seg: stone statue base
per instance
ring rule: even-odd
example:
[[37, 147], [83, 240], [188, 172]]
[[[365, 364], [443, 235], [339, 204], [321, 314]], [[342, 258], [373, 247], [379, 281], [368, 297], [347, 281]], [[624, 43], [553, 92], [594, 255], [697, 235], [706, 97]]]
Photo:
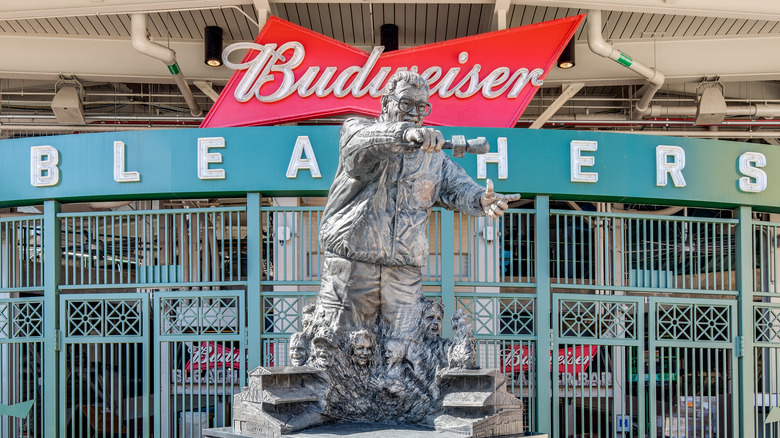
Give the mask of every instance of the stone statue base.
[[[233, 427], [204, 430], [205, 436], [219, 438], [276, 438], [315, 427], [339, 421], [322, 414], [321, 394], [325, 393], [327, 384], [321, 370], [306, 366], [292, 367], [259, 367], [250, 372], [248, 386], [234, 396], [233, 415]], [[476, 437], [519, 436], [523, 434], [523, 403], [506, 391], [506, 377], [494, 370], [472, 369], [444, 369], [439, 374], [442, 402], [442, 409], [432, 420], [432, 424], [420, 425], [435, 428], [435, 432], [424, 428], [413, 428], [420, 433], [430, 432], [441, 438], [449, 435], [455, 437]], [[347, 424], [342, 422], [336, 425], [342, 435]], [[387, 425], [388, 428], [404, 427]]]

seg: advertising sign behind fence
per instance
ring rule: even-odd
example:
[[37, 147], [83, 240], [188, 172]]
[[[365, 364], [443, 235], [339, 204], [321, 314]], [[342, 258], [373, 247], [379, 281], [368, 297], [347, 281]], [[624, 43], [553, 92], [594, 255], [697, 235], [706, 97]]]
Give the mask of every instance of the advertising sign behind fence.
[[[582, 345], [558, 350], [557, 358], [558, 364], [559, 373], [579, 373], [587, 371], [599, 346], [586, 346]], [[505, 373], [528, 371], [534, 361], [533, 354], [527, 345], [514, 345], [505, 351], [502, 363], [502, 368]], [[550, 369], [552, 369], [552, 358], [553, 356], [551, 351]]]

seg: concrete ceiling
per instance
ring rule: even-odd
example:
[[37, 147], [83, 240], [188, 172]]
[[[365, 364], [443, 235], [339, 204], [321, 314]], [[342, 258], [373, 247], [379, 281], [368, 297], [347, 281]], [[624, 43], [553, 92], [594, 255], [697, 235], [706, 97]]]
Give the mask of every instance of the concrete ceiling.
[[[154, 40], [175, 50], [181, 70], [189, 81], [197, 81], [200, 89], [193, 87], [200, 106], [207, 109], [212, 100], [207, 96], [209, 84], [218, 90], [232, 74], [227, 67], [209, 68], [203, 62], [203, 27], [217, 24], [225, 29], [225, 44], [253, 39], [269, 13], [363, 49], [379, 44], [378, 27], [385, 22], [399, 25], [402, 48], [491, 31], [502, 26], [513, 27], [586, 12], [590, 9], [602, 10], [603, 36], [637, 61], [663, 72], [667, 79], [651, 103], [655, 105], [696, 105], [696, 88], [704, 79], [723, 82], [728, 103], [780, 103], [780, 1], [735, 2], [718, 0], [478, 1], [459, 0], [418, 2], [346, 0], [342, 1], [190, 0], [151, 1], [147, 0], [6, 0], [0, 3], [0, 84], [0, 125], [50, 125], [55, 123], [47, 109], [58, 80], [74, 78], [85, 87], [88, 120], [141, 120], [160, 122], [164, 116], [196, 124], [200, 119], [189, 116], [167, 69], [161, 62], [134, 51], [129, 40], [129, 13], [149, 12], [149, 32]], [[585, 84], [579, 92], [561, 106], [546, 128], [581, 128], [586, 125], [570, 123], [577, 116], [598, 120], [598, 114], [609, 114], [601, 123], [590, 123], [589, 129], [659, 129], [645, 120], [632, 126], [605, 122], [621, 114], [630, 117], [636, 91], [645, 80], [633, 72], [588, 50], [587, 33], [583, 25], [576, 35], [576, 66], [569, 70], [554, 69], [545, 81], [545, 89], [533, 101], [524, 117], [530, 123], [561, 95], [568, 84]], [[780, 129], [764, 118], [743, 117], [753, 125], [722, 125], [722, 130]], [[689, 123], [677, 129], [701, 130]]]

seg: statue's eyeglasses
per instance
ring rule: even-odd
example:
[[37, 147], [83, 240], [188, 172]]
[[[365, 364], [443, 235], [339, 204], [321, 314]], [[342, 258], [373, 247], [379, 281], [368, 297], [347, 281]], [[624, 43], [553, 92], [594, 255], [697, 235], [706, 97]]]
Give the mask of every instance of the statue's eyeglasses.
[[399, 98], [392, 95], [387, 96], [397, 102], [400, 110], [406, 113], [411, 113], [414, 109], [419, 115], [426, 116], [431, 113], [432, 107], [430, 103], [426, 102], [415, 101], [407, 97], [403, 97]]

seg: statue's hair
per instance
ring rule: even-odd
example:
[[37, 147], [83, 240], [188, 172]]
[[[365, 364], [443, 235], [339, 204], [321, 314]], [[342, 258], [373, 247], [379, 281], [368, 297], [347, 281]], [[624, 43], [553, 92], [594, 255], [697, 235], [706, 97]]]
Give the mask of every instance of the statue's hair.
[[302, 344], [305, 347], [307, 347], [307, 340], [304, 335], [300, 332], [295, 332], [297, 333], [292, 334], [289, 341], [289, 345], [292, 347], [294, 345], [298, 343]]
[[335, 336], [331, 330], [325, 327], [321, 327], [316, 333], [313, 338], [312, 342], [315, 343], [324, 342], [328, 344], [332, 347], [336, 347], [337, 343], [335, 339]]
[[416, 73], [408, 71], [398, 71], [388, 80], [383, 94], [386, 96], [393, 94], [399, 82], [405, 82], [417, 88], [425, 89], [427, 95], [430, 93], [430, 88], [426, 80], [420, 75]]
[[363, 329], [363, 330], [354, 331], [350, 333], [349, 338], [349, 345], [350, 351], [359, 338], [364, 338], [368, 339], [371, 344], [375, 346], [376, 344], [376, 339], [375, 335], [371, 332], [367, 330]]
[[430, 314], [434, 312], [442, 316], [443, 318], [444, 312], [444, 306], [441, 302], [433, 300], [427, 300], [423, 309], [422, 315], [426, 315]]

